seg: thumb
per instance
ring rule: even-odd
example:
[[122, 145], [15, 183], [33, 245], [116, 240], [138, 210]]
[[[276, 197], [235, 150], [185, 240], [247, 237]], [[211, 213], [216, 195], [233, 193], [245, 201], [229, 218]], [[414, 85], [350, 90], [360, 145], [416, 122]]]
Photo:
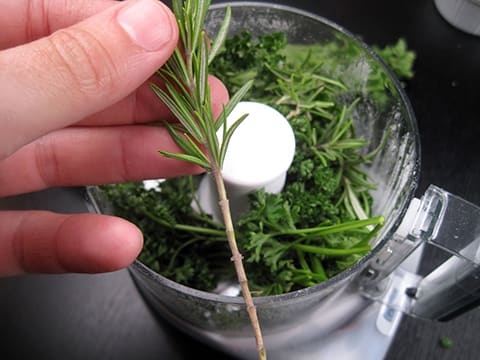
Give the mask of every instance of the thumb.
[[170, 56], [178, 42], [178, 31], [174, 16], [165, 5], [156, 0], [130, 0], [111, 7], [98, 14], [72, 26], [58, 31], [49, 36], [25, 45], [5, 50], [0, 52], [0, 123], [2, 130], [0, 134], [0, 159], [4, 158], [26, 143], [53, 130], [70, 125], [117, 102], [131, 93], [151, 76]]

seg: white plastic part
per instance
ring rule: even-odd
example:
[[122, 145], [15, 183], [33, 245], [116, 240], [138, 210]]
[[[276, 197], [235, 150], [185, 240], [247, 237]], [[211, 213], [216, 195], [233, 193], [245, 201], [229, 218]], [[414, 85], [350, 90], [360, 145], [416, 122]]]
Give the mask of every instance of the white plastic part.
[[[249, 114], [238, 127], [231, 138], [224, 162], [222, 172], [231, 206], [232, 212], [234, 218], [243, 211], [247, 210], [249, 193], [263, 188], [268, 193], [278, 193], [283, 189], [287, 171], [291, 164], [295, 153], [295, 139], [293, 130], [288, 121], [283, 115], [273, 108], [264, 104], [253, 102], [241, 102], [233, 109], [226, 122], [227, 129], [239, 119], [243, 114]], [[197, 196], [203, 211], [211, 214], [214, 218], [219, 219], [216, 190], [209, 176], [204, 176], [197, 191]], [[217, 136], [221, 142], [223, 127], [218, 130]]]
[[164, 180], [162, 179], [153, 179], [149, 180], [144, 180], [143, 183], [143, 187], [147, 190], [152, 190], [159, 191], [159, 184]]
[[464, 31], [474, 35], [480, 36], [480, 0], [435, 0], [435, 5], [442, 16], [452, 25]]
[[396, 232], [399, 235], [404, 238], [407, 238], [414, 224], [421, 205], [421, 200], [417, 198], [413, 198], [401, 223]]
[[[288, 121], [283, 115], [273, 108], [264, 104], [253, 102], [240, 102], [231, 113], [227, 119], [227, 129], [242, 115], [249, 114], [236, 130], [230, 141], [222, 171], [223, 178], [226, 182], [235, 192], [244, 194], [263, 187], [267, 192], [278, 193], [283, 187], [286, 173], [292, 162], [295, 151], [295, 139], [293, 131]], [[223, 129], [221, 128], [218, 133], [220, 142]]]

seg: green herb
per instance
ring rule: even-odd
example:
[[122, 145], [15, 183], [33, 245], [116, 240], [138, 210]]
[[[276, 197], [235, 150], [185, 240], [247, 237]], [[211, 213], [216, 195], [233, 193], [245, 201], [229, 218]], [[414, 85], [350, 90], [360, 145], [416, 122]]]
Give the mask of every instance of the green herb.
[[[183, 152], [179, 153], [160, 151], [162, 155], [195, 164], [202, 167], [211, 174], [215, 181], [225, 228], [224, 232], [231, 252], [231, 256], [246, 305], [256, 340], [259, 359], [266, 359], [266, 354], [256, 310], [248, 284], [247, 278], [235, 236], [226, 190], [221, 171], [229, 142], [235, 130], [247, 115], [243, 115], [227, 130], [226, 119], [236, 105], [248, 91], [252, 82], [247, 82], [241, 87], [224, 107], [218, 119], [214, 119], [208, 80], [209, 71], [208, 67], [225, 40], [231, 14], [230, 8], [227, 6], [226, 14], [219, 32], [211, 45], [204, 29], [204, 23], [210, 1], [174, 0], [172, 4], [179, 30], [181, 43], [167, 62], [157, 73], [165, 85], [165, 90], [155, 84], [151, 85], [153, 90], [178, 120], [178, 124], [164, 123], [173, 139]], [[178, 281], [185, 280], [189, 277], [188, 271], [198, 265], [199, 260], [191, 259], [186, 268], [185, 279], [177, 276]], [[159, 223], [164, 221], [157, 215], [163, 212], [152, 213], [150, 209], [144, 209], [145, 215]], [[197, 239], [190, 239], [175, 251], [172, 255], [173, 260], [180, 250], [190, 244], [194, 244]], [[175, 230], [192, 231], [191, 225], [172, 225]], [[222, 142], [217, 139], [217, 132], [223, 125]], [[197, 231], [204, 234], [204, 230], [197, 227]], [[173, 263], [171, 259], [169, 269]]]
[[[248, 96], [248, 100], [258, 100], [275, 107], [287, 116], [295, 132], [297, 147], [296, 155], [288, 174], [286, 186], [281, 194], [268, 194], [261, 190], [250, 195], [250, 211], [242, 215], [236, 226], [237, 241], [247, 256], [245, 265], [252, 291], [258, 295], [280, 294], [322, 282], [351, 266], [370, 250], [370, 242], [384, 221], [382, 217], [370, 217], [371, 205], [370, 190], [375, 188], [362, 168], [376, 154], [377, 148], [368, 154], [363, 150], [369, 143], [355, 136], [352, 124], [352, 115], [359, 101], [358, 95], [351, 96], [352, 91], [340, 79], [328, 77], [328, 73], [342, 64], [327, 63], [334, 53], [345, 52], [351, 59], [359, 54], [357, 50], [334, 43], [313, 46], [287, 45], [284, 33], [276, 33], [255, 39], [247, 32], [227, 40], [211, 67], [211, 71], [221, 78], [231, 90], [236, 91], [249, 80], [256, 79]], [[191, 204], [196, 201], [195, 192], [199, 180], [199, 176], [165, 180], [160, 185], [158, 191], [144, 189], [141, 182], [104, 187], [115, 206], [117, 214], [138, 223], [145, 235], [146, 243], [139, 259], [156, 271], [180, 283], [204, 290], [213, 290], [219, 282], [232, 280], [234, 276], [229, 260], [229, 253], [224, 234], [224, 226], [213, 221], [209, 215], [193, 211]]]
[[[394, 86], [388, 74], [377, 66], [372, 64], [377, 60], [365, 56], [365, 49], [358, 44], [352, 43], [351, 39], [342, 34], [337, 34], [335, 40], [319, 44], [288, 44], [284, 33], [279, 33], [260, 36], [256, 40], [249, 32], [244, 32], [226, 40], [225, 48], [212, 65], [212, 70], [227, 86], [232, 91], [237, 91], [246, 81], [254, 79], [255, 83], [249, 94], [249, 98], [262, 102], [271, 100], [272, 96], [278, 95], [277, 88], [278, 73], [275, 73], [275, 69], [303, 68], [315, 73], [315, 81], [308, 82], [313, 89], [316, 82], [321, 82], [326, 91], [331, 90], [338, 93], [339, 87], [345, 92], [363, 94], [374, 100], [378, 106], [382, 104], [387, 105], [390, 98], [387, 94], [393, 91]], [[409, 50], [405, 40], [401, 38], [393, 45], [389, 45], [384, 47], [374, 46], [375, 51], [403, 84], [413, 77], [413, 66], [416, 55], [413, 51]], [[361, 69], [356, 77], [350, 69], [353, 65]], [[323, 103], [324, 107], [332, 106], [332, 103]], [[322, 111], [322, 116], [328, 116], [328, 111]], [[304, 95], [300, 92], [295, 95], [300, 98]], [[338, 99], [334, 97], [335, 104]], [[368, 72], [367, 76], [363, 71]]]
[[393, 45], [390, 45], [383, 48], [376, 46], [372, 47], [375, 51], [385, 62], [392, 70], [400, 80], [407, 80], [413, 78], [414, 74], [412, 70], [416, 55], [413, 51], [409, 50], [405, 39], [401, 38]]
[[453, 341], [449, 338], [445, 336], [441, 336], [443, 337], [440, 337], [439, 342], [440, 346], [446, 349], [448, 349], [452, 347], [453, 345]]
[[161, 184], [161, 192], [150, 190], [145, 190], [142, 182], [103, 186], [104, 190], [114, 206], [116, 215], [129, 219], [139, 226], [144, 235], [145, 243], [138, 260], [147, 265], [153, 270], [175, 281], [194, 288], [211, 290], [215, 287], [219, 279], [224, 279], [226, 273], [230, 279], [235, 275], [229, 260], [229, 249], [225, 239], [224, 226], [212, 221], [210, 217], [193, 211], [191, 205], [196, 185], [193, 177], [181, 177], [174, 179], [167, 180]]
[[[240, 90], [244, 84], [255, 79], [247, 98], [271, 105], [287, 116], [295, 132], [297, 149], [293, 163], [288, 172], [286, 185], [281, 194], [268, 194], [261, 190], [250, 194], [250, 210], [241, 216], [235, 228], [239, 248], [247, 255], [245, 265], [252, 291], [258, 295], [280, 294], [322, 282], [351, 266], [370, 250], [370, 244], [383, 223], [383, 217], [371, 217], [371, 198], [369, 194], [374, 186], [363, 169], [382, 146], [367, 152], [368, 142], [356, 136], [353, 127], [352, 117], [363, 100], [363, 87], [342, 76], [345, 67], [360, 56], [362, 50], [338, 41], [317, 45], [287, 45], [285, 34], [279, 33], [262, 36], [255, 40], [248, 32], [227, 39], [223, 48], [216, 43], [217, 58], [210, 65], [210, 71], [222, 79], [232, 92]], [[199, 176], [165, 180], [157, 190], [145, 190], [141, 182], [104, 187], [115, 206], [116, 213], [137, 223], [144, 233], [146, 242], [139, 259], [156, 271], [180, 283], [204, 290], [213, 290], [218, 283], [232, 280], [235, 276], [230, 264], [224, 224], [216, 223], [209, 215], [192, 210]], [[401, 70], [398, 76], [404, 79], [410, 77], [413, 57], [402, 41], [384, 51], [377, 50], [388, 64], [401, 64], [392, 69]], [[389, 88], [385, 73], [373, 71], [367, 81], [368, 96], [382, 102]], [[200, 155], [198, 163], [207, 167]], [[186, 151], [192, 142], [186, 141]]]
[[[177, 21], [181, 43], [167, 62], [157, 73], [163, 80], [166, 90], [152, 83], [152, 89], [176, 117], [179, 124], [165, 124], [175, 142], [183, 152], [179, 153], [160, 151], [162, 155], [199, 165], [212, 175], [218, 192], [219, 204], [225, 228], [224, 232], [231, 252], [231, 257], [246, 306], [256, 340], [259, 359], [266, 359], [266, 353], [256, 310], [249, 287], [241, 255], [238, 248], [225, 186], [221, 171], [229, 142], [235, 130], [248, 114], [243, 115], [227, 129], [226, 118], [251, 87], [252, 82], [247, 82], [235, 93], [224, 107], [218, 119], [214, 118], [210, 96], [210, 90], [208, 81], [209, 65], [224, 42], [228, 28], [231, 14], [230, 8], [227, 6], [226, 14], [219, 32], [211, 45], [204, 29], [204, 21], [211, 1], [174, 0], [172, 4]], [[223, 126], [221, 143], [217, 137], [217, 131]], [[195, 240], [191, 239], [180, 248], [176, 253], [188, 244], [193, 244]], [[150, 218], [157, 217], [158, 213], [150, 213]], [[181, 226], [175, 225], [174, 229], [179, 230]], [[195, 262], [188, 267], [195, 266]], [[203, 145], [203, 150], [199, 145]]]
[[272, 64], [276, 66], [280, 64], [285, 60], [285, 56], [280, 52], [286, 47], [286, 36], [282, 33], [277, 33], [270, 35], [260, 36], [256, 41], [248, 31], [226, 40], [225, 46], [215, 60], [211, 65], [211, 70], [216, 76], [220, 78], [231, 92], [234, 92], [241, 88], [246, 81], [255, 80], [254, 86], [248, 93], [250, 99], [258, 99], [269, 97], [270, 91], [270, 85], [276, 82], [276, 75], [269, 70], [268, 66]]

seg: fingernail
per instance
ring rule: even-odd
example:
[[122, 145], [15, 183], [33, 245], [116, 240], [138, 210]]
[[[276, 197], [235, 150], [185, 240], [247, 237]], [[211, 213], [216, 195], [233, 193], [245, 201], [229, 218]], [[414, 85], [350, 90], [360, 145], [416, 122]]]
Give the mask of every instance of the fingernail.
[[128, 34], [133, 41], [139, 46], [148, 51], [155, 51], [160, 49], [165, 44], [171, 41], [173, 33], [171, 15], [165, 6], [156, 0], [139, 0], [133, 1], [121, 10], [117, 16], [117, 20], [120, 25]]

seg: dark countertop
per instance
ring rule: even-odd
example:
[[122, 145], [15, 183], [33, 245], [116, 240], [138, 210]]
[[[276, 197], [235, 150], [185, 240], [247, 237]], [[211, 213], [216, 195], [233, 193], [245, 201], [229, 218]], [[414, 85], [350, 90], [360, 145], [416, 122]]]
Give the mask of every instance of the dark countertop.
[[[480, 38], [466, 34], [450, 26], [436, 11], [433, 0], [401, 1], [369, 0], [360, 1], [350, 0], [275, 1], [308, 10], [334, 21], [356, 34], [369, 44], [385, 45], [393, 43], [402, 36], [417, 54], [414, 79], [408, 83], [407, 91], [416, 114], [422, 142], [421, 180], [417, 190], [420, 197], [429, 184], [434, 184], [480, 205], [480, 167], [478, 161], [480, 138], [479, 112], [480, 94]], [[28, 276], [0, 279], [0, 359], [145, 359], [190, 359], [202, 355], [217, 359], [226, 358], [182, 335], [162, 322], [155, 319], [133, 285], [126, 270], [109, 274], [97, 275]], [[480, 310], [476, 309], [447, 323], [434, 323], [404, 317], [386, 360], [415, 359], [478, 359], [478, 333], [480, 329]], [[438, 345], [440, 336], [448, 336], [454, 343], [449, 350]], [[57, 196], [72, 196], [53, 190], [42, 195], [51, 199]], [[421, 267], [427, 267], [435, 256], [427, 253]], [[43, 202], [37, 206], [48, 208], [50, 204]]]

